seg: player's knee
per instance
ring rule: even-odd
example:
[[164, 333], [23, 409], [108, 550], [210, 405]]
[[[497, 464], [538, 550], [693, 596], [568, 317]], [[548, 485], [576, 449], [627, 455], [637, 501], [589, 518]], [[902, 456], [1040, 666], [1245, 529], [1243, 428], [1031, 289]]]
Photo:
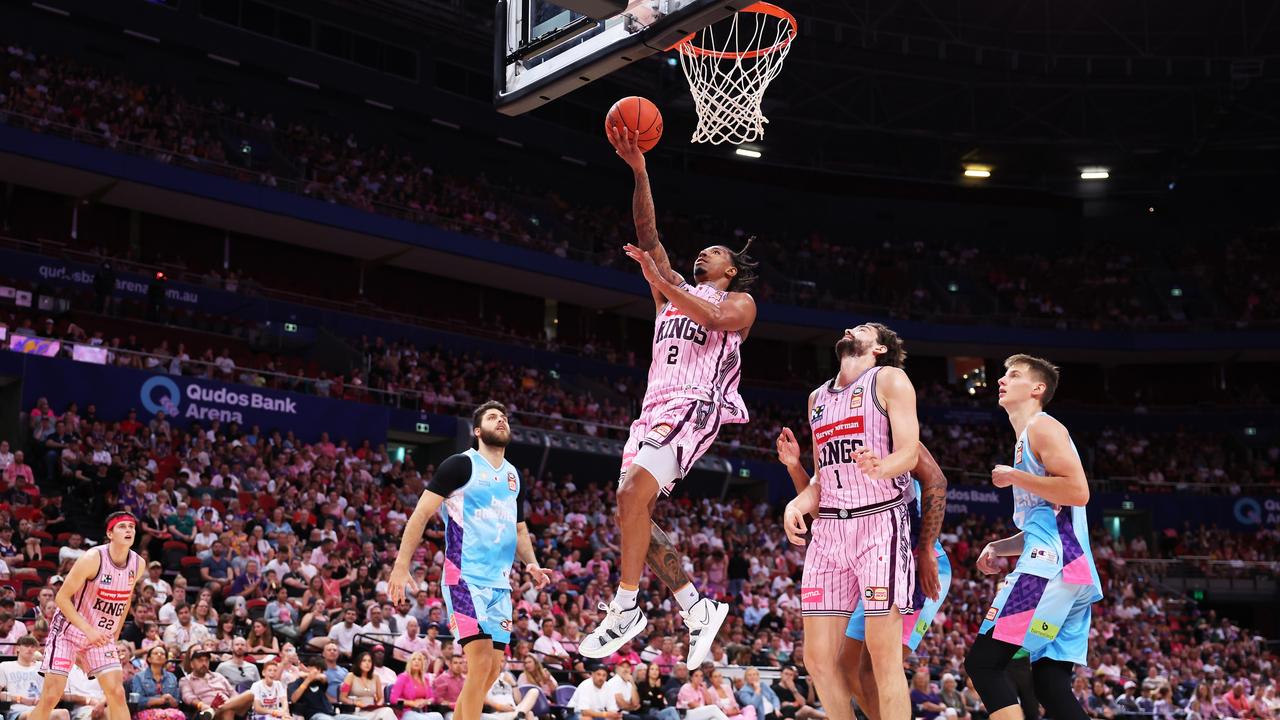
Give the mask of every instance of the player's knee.
[[620, 518], [643, 511], [647, 508], [650, 494], [643, 488], [644, 482], [633, 473], [624, 482], [617, 492], [618, 514]]

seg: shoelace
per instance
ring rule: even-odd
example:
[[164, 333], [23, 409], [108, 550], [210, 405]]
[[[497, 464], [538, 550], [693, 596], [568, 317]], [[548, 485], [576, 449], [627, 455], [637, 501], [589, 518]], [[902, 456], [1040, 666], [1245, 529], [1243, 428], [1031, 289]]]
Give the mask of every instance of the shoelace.
[[615, 610], [613, 605], [600, 602], [597, 609], [603, 611], [607, 614], [601, 625], [602, 628], [612, 620], [614, 628], [621, 622], [621, 609]]

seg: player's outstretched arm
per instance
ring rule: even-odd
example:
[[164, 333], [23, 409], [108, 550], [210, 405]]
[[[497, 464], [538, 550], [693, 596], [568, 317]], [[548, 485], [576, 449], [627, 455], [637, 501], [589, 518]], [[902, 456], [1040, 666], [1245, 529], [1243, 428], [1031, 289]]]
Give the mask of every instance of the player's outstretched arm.
[[[666, 251], [660, 240], [656, 224], [656, 213], [644, 156], [638, 146], [639, 132], [631, 131], [621, 127], [606, 127], [606, 133], [616, 152], [632, 170], [635, 183], [633, 194], [633, 218], [637, 235], [637, 246], [651, 254], [662, 276], [677, 286], [684, 280], [672, 268]], [[660, 307], [666, 302], [654, 288], [655, 303]]]
[[88, 552], [77, 559], [54, 600], [58, 608], [70, 623], [84, 634], [90, 646], [97, 645], [109, 639], [96, 628], [91, 625], [77, 610], [73, 599], [83, 588], [85, 584], [95, 578], [100, 570], [101, 554], [97, 552]]
[[414, 554], [420, 545], [428, 521], [437, 512], [444, 501], [444, 497], [430, 490], [425, 490], [419, 500], [403, 531], [397, 557], [388, 581], [388, 594], [393, 602], [398, 602], [405, 597], [406, 586], [410, 584], [410, 565]]

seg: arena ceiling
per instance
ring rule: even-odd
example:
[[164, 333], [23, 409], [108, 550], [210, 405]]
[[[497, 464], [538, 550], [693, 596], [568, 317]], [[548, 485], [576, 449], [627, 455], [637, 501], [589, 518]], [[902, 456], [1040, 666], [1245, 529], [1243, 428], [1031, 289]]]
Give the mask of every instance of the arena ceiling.
[[[1060, 189], [1077, 185], [1080, 166], [1101, 165], [1113, 168], [1113, 189], [1147, 193], [1190, 177], [1271, 175], [1280, 162], [1280, 4], [1261, 0], [1147, 2], [980, 0], [941, 3], [928, 0], [781, 0], [801, 20], [800, 34], [781, 77], [771, 86], [764, 110], [771, 121], [763, 146], [768, 161], [849, 173], [951, 181], [964, 161], [993, 165], [993, 182]], [[490, 73], [494, 5], [486, 0], [346, 0], [341, 6], [429, 33], [438, 48], [474, 68]], [[537, 114], [572, 123], [572, 106], [594, 112], [622, 94], [645, 93], [665, 107], [668, 127], [680, 132], [693, 107], [680, 72], [659, 60], [645, 61], [568, 96]]]

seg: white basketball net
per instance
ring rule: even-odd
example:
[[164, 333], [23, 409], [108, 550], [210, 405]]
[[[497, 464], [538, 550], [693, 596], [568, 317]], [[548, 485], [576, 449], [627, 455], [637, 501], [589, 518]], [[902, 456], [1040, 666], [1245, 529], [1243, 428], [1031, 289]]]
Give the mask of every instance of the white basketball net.
[[780, 72], [796, 30], [790, 15], [766, 3], [757, 3], [737, 13], [717, 31], [713, 24], [678, 44], [681, 66], [688, 81], [699, 119], [691, 142], [718, 144], [726, 142], [736, 145], [757, 140], [763, 136], [766, 119], [761, 110], [763, 97], [770, 83]]

